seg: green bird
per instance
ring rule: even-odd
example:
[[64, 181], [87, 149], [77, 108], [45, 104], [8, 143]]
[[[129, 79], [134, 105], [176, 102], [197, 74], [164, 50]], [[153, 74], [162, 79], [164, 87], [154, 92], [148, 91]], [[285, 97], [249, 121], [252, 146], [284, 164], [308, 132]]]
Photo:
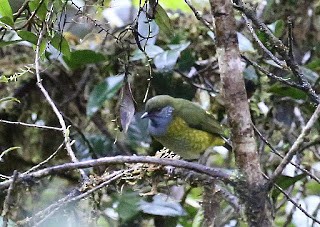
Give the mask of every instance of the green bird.
[[180, 98], [176, 98], [166, 95], [159, 95], [149, 99], [146, 103], [145, 110], [146, 112], [140, 118], [149, 118], [148, 129], [149, 133], [164, 146], [185, 159], [198, 159], [203, 152], [208, 148], [212, 146], [221, 146], [225, 144], [225, 139], [222, 126], [217, 121], [211, 114], [203, 109], [198, 105], [190, 101]]

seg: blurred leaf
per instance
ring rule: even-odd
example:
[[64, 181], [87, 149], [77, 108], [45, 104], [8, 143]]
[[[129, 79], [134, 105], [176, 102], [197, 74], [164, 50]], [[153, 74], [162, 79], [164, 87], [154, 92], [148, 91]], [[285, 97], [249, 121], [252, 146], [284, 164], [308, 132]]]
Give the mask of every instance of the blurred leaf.
[[[275, 183], [282, 189], [285, 190], [289, 188], [289, 187], [293, 185], [298, 181], [306, 177], [306, 174], [301, 174], [294, 177], [286, 176], [287, 175], [282, 175], [278, 177]], [[277, 198], [281, 192], [276, 188], [275, 188], [272, 193], [272, 200], [275, 202]]]
[[86, 114], [90, 117], [99, 110], [106, 100], [108, 100], [112, 98], [117, 92], [121, 87], [124, 76], [124, 74], [122, 74], [115, 76], [111, 76], [105, 79], [105, 81], [95, 86], [91, 93], [90, 92], [89, 99], [87, 105], [87, 109]]
[[1, 98], [0, 100], [0, 104], [1, 102], [10, 101], [14, 101], [18, 103], [20, 103], [20, 100], [16, 99], [18, 98], [12, 97], [4, 97], [6, 98]]
[[37, 36], [33, 33], [28, 31], [20, 30], [22, 31], [18, 31], [17, 34], [25, 41], [27, 41], [35, 45], [37, 44], [37, 40], [38, 40]]
[[21, 42], [21, 40], [13, 40], [9, 41], [0, 41], [0, 48], [8, 45], [15, 44], [19, 42]]
[[279, 38], [280, 37], [281, 37], [284, 31], [285, 27], [285, 22], [282, 20], [278, 20], [273, 24], [275, 24], [274, 33], [275, 36]]
[[163, 31], [165, 35], [169, 38], [172, 38], [174, 35], [174, 30], [171, 24], [170, 18], [168, 16], [166, 12], [161, 6], [159, 3], [156, 8], [155, 21], [160, 28], [160, 31]]
[[29, 7], [32, 12], [36, 11], [36, 15], [43, 21], [44, 21], [46, 17], [47, 11], [48, 0], [31, 0], [29, 3]]
[[[7, 227], [13, 227], [17, 226], [17, 224], [11, 220], [9, 220], [7, 224]], [[3, 222], [3, 218], [1, 215], [0, 217], [0, 226], [4, 226]]]
[[[189, 5], [185, 4], [184, 0], [160, 0], [160, 2], [165, 9], [170, 9], [175, 11], [177, 10], [181, 11], [185, 13], [190, 13], [192, 12], [188, 6]], [[135, 6], [139, 6], [140, 1], [138, 0], [133, 0], [133, 5]]]
[[186, 213], [180, 203], [171, 199], [168, 195], [158, 194], [153, 197], [153, 201], [151, 202], [147, 202], [142, 200], [139, 205], [139, 207], [144, 213], [149, 214], [161, 216], [173, 216], [171, 217], [178, 216], [182, 216], [186, 214]]
[[294, 99], [300, 99], [305, 100], [307, 97], [307, 95], [302, 91], [298, 89], [291, 87], [287, 87], [282, 85], [278, 83], [273, 84], [268, 90], [268, 92], [270, 92], [283, 97], [290, 97]]
[[131, 90], [130, 85], [127, 81], [122, 88], [120, 104], [120, 120], [123, 131], [125, 133], [127, 132], [130, 124], [133, 118], [135, 112], [135, 108], [134, 101], [133, 99]]
[[319, 78], [319, 77], [318, 73], [315, 72], [310, 69], [309, 69], [305, 67], [300, 67], [301, 70], [304, 75], [311, 85], [312, 86], [314, 86], [316, 82]]
[[67, 41], [60, 33], [56, 33], [54, 37], [51, 40], [51, 45], [69, 59], [71, 54], [69, 45]]
[[0, 13], [1, 19], [0, 17], [1, 22], [2, 22], [12, 27], [14, 26], [13, 15], [11, 7], [8, 0], [0, 0]]
[[246, 68], [245, 69], [243, 72], [244, 78], [248, 80], [255, 82], [253, 83], [258, 83], [258, 77], [256, 73], [256, 71], [254, 67], [250, 65], [251, 66], [249, 66]]
[[140, 212], [138, 208], [138, 205], [140, 201], [141, 200], [139, 195], [137, 193], [133, 192], [125, 192], [118, 196], [119, 202], [119, 203], [116, 209], [122, 222], [125, 222], [131, 219]]
[[250, 40], [240, 33], [238, 31], [237, 34], [239, 44], [239, 48], [241, 52], [255, 52], [255, 49], [254, 49], [252, 44]]
[[[268, 60], [264, 60], [264, 62], [275, 67], [282, 69], [282, 67], [280, 66], [274, 61], [270, 59]], [[283, 61], [280, 62], [283, 63], [285, 66], [285, 62]]]
[[[153, 58], [157, 55], [165, 51], [160, 47], [155, 45], [146, 45], [145, 50], [146, 53], [149, 58]], [[130, 61], [132, 61], [141, 60], [146, 58], [145, 54], [139, 49], [136, 49], [132, 54], [131, 58], [130, 56]]]
[[173, 69], [179, 57], [181, 52], [187, 48], [190, 44], [190, 42], [185, 43], [176, 45], [169, 45], [170, 50], [165, 51], [160, 54], [157, 55], [154, 59], [154, 63], [157, 69], [158, 69], [161, 71], [169, 71]]
[[69, 59], [67, 56], [63, 56], [63, 58], [67, 65], [73, 70], [81, 67], [87, 64], [92, 64], [100, 62], [105, 60], [105, 56], [103, 54], [94, 52], [95, 51], [89, 50], [77, 50], [70, 53]]

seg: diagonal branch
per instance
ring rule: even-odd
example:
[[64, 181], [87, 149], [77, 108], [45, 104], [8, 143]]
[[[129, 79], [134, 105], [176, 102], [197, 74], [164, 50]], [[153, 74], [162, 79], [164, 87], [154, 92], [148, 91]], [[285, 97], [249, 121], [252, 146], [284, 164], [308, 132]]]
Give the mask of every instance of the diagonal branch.
[[268, 183], [272, 184], [274, 183], [277, 177], [279, 177], [284, 169], [291, 160], [293, 157], [299, 150], [304, 141], [305, 137], [308, 135], [311, 130], [313, 126], [317, 121], [319, 117], [320, 113], [320, 104], [316, 109], [315, 111], [308, 122], [307, 123], [305, 127], [303, 128], [301, 133], [288, 152], [285, 156], [282, 161], [276, 169], [273, 174], [270, 178], [270, 182]]
[[[73, 162], [78, 162], [78, 160], [75, 155], [72, 149], [69, 134], [69, 128], [67, 127], [63, 117], [54, 102], [45, 88], [42, 83], [42, 80], [40, 74], [40, 53], [41, 45], [44, 40], [44, 37], [47, 31], [47, 26], [49, 23], [53, 10], [53, 5], [52, 3], [51, 7], [47, 13], [45, 21], [42, 24], [38, 39], [37, 41], [35, 57], [35, 70], [37, 81], [37, 85], [45, 97], [45, 98], [50, 105], [52, 109], [57, 117], [61, 126], [61, 131], [62, 129], [65, 144], [68, 154]], [[79, 170], [81, 175], [83, 179], [87, 179], [87, 177], [84, 171], [83, 170]]]

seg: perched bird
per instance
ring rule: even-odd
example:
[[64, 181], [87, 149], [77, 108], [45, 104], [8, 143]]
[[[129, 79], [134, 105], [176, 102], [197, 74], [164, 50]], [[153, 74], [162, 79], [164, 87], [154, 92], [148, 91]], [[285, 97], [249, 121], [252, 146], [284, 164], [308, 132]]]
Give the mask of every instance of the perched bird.
[[166, 95], [158, 95], [148, 100], [145, 107], [145, 112], [140, 118], [149, 118], [148, 129], [149, 133], [164, 146], [185, 159], [198, 159], [201, 154], [209, 147], [214, 146], [221, 146], [225, 144], [223, 128], [211, 114], [203, 109], [198, 105], [190, 101], [180, 98], [176, 98]]

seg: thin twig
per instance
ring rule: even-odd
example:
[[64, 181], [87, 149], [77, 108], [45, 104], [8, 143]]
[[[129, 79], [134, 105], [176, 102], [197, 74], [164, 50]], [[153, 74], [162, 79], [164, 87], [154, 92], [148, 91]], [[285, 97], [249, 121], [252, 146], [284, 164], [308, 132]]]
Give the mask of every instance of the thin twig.
[[243, 17], [251, 34], [252, 34], [253, 38], [263, 51], [277, 64], [284, 69], [289, 69], [287, 65], [279, 60], [276, 56], [273, 55], [271, 51], [267, 49], [258, 37], [253, 28], [251, 23], [245, 14], [243, 14]]
[[64, 144], [63, 142], [56, 150], [56, 151], [51, 154], [48, 158], [38, 164], [34, 166], [28, 170], [23, 173], [26, 174], [27, 174], [34, 171], [50, 161], [59, 151], [63, 146]]
[[283, 170], [286, 166], [291, 160], [295, 154], [299, 151], [299, 149], [303, 143], [305, 138], [309, 133], [311, 130], [313, 126], [317, 121], [318, 118], [320, 114], [320, 104], [316, 109], [315, 111], [308, 122], [307, 123], [305, 127], [303, 128], [301, 133], [288, 152], [285, 156], [282, 161], [276, 169], [273, 174], [270, 178], [270, 183], [273, 183], [276, 179], [279, 175], [280, 176]]
[[304, 90], [302, 86], [296, 83], [292, 82], [288, 79], [285, 79], [281, 77], [277, 76], [263, 68], [260, 65], [246, 57], [247, 56], [241, 55], [242, 58], [250, 64], [256, 68], [270, 78], [271, 78], [284, 84], [289, 86], [294, 87], [301, 90]]
[[8, 225], [8, 215], [10, 208], [10, 207], [12, 203], [12, 194], [14, 187], [18, 174], [17, 170], [16, 169], [13, 173], [12, 180], [9, 187], [7, 194], [4, 201], [2, 215], [0, 216], [3, 216], [3, 227], [7, 227]]
[[[37, 80], [37, 84], [49, 104], [57, 117], [61, 126], [61, 128], [63, 132], [64, 140], [67, 152], [73, 162], [78, 162], [78, 160], [75, 155], [72, 149], [70, 142], [69, 131], [69, 127], [67, 127], [62, 115], [47, 91], [44, 87], [42, 83], [42, 80], [40, 74], [40, 47], [46, 33], [46, 28], [50, 20], [52, 12], [53, 12], [53, 5], [52, 3], [51, 8], [47, 13], [45, 21], [42, 24], [40, 32], [38, 38], [36, 47], [35, 60], [35, 71]], [[88, 178], [84, 171], [83, 170], [79, 170], [83, 180], [88, 179]]]
[[32, 124], [21, 122], [9, 121], [0, 119], [0, 123], [12, 124], [16, 125], [20, 125], [29, 127], [33, 127], [43, 129], [54, 130], [58, 131], [62, 131], [62, 128], [55, 127], [49, 126], [40, 125]]
[[193, 12], [196, 18], [201, 22], [211, 31], [215, 33], [215, 31], [211, 24], [200, 15], [200, 14], [195, 8], [189, 1], [190, 0], [184, 0], [185, 2]]

